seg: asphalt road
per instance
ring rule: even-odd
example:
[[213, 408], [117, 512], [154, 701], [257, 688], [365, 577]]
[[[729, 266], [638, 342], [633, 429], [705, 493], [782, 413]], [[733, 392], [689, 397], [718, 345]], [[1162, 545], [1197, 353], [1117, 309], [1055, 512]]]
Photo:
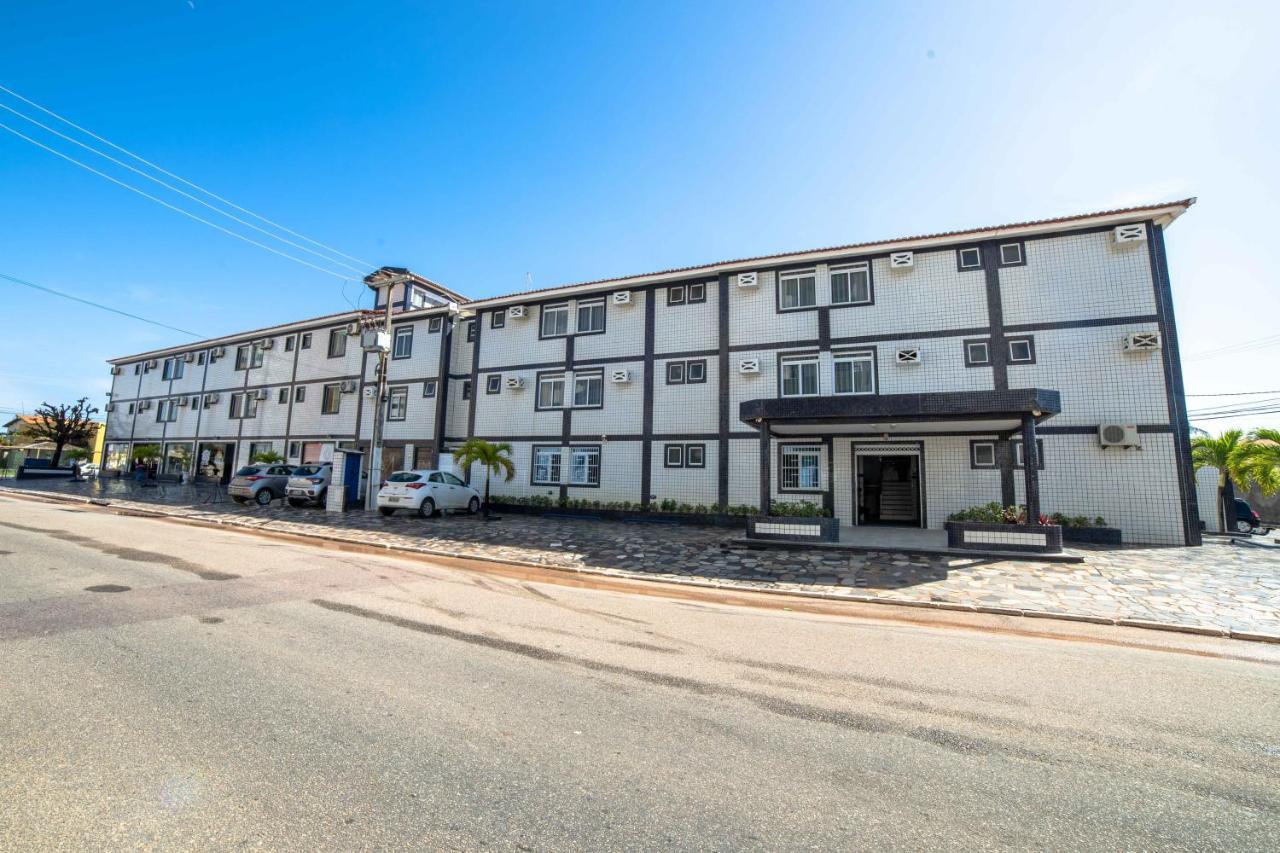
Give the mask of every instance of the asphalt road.
[[1048, 621], [945, 615], [873, 605], [814, 606], [770, 597], [763, 606], [743, 606], [746, 599], [486, 566], [410, 560], [316, 548], [236, 533], [0, 498], [0, 849], [726, 849], [1275, 849], [1280, 833], [1280, 647]]

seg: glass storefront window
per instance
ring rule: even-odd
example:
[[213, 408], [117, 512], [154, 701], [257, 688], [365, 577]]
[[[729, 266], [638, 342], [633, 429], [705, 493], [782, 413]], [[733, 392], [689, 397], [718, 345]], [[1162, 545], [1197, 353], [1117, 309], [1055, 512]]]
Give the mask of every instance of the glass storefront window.
[[127, 471], [130, 466], [130, 451], [128, 443], [108, 443], [105, 448], [104, 467], [109, 470]]
[[225, 446], [221, 444], [201, 444], [199, 449], [198, 466], [198, 472], [201, 476], [216, 479], [221, 479], [227, 462], [225, 456]]
[[166, 444], [164, 457], [163, 472], [170, 475], [176, 475], [186, 472], [190, 472], [193, 449], [193, 444], [185, 442]]

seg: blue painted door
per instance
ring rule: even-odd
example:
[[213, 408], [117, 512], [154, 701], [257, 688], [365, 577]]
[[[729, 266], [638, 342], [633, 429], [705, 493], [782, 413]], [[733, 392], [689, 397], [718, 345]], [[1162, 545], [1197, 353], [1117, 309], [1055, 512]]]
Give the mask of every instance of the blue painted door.
[[357, 454], [344, 454], [345, 461], [344, 476], [343, 474], [345, 493], [345, 506], [349, 508], [359, 502], [360, 496], [361, 468], [362, 456]]

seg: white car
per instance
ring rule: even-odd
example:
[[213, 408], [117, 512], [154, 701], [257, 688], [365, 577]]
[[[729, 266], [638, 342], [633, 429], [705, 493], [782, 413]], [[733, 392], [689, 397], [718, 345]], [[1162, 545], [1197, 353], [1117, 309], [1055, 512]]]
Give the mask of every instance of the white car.
[[382, 515], [389, 516], [399, 509], [416, 511], [419, 516], [425, 518], [433, 516], [438, 510], [464, 510], [473, 514], [479, 511], [481, 504], [480, 493], [450, 472], [435, 470], [408, 470], [392, 473], [377, 494], [377, 508]]

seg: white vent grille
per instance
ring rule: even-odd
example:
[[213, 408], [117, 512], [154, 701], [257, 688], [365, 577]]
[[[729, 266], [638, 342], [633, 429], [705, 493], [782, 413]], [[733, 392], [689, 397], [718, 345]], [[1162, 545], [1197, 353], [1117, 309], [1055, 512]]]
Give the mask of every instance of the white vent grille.
[[513, 318], [524, 318], [527, 314], [526, 306], [518, 305], [516, 306], [512, 306], [507, 309], [507, 316]]
[[258, 389], [255, 393], [256, 399], [261, 400], [267, 400], [269, 393], [267, 389], [263, 388], [264, 389]]
[[614, 369], [611, 374], [611, 382], [620, 384], [631, 382], [630, 369], [621, 368], [619, 369]]
[[891, 252], [889, 260], [890, 267], [895, 269], [912, 268], [914, 265], [914, 253], [910, 251]]
[[632, 303], [632, 295], [630, 291], [620, 291], [612, 293], [612, 302], [616, 305], [627, 305]]
[[1103, 424], [1097, 429], [1101, 447], [1141, 447], [1139, 435], [1136, 425], [1128, 424]]
[[760, 373], [759, 358], [748, 358], [739, 360], [739, 372], [744, 374], [749, 373]]
[[505, 380], [505, 384], [508, 389], [517, 390], [524, 388], [525, 381], [522, 376], [508, 376]]
[[919, 364], [921, 360], [920, 348], [904, 348], [897, 350], [896, 357], [897, 362], [903, 364]]
[[369, 385], [365, 387], [362, 392], [364, 398], [369, 399], [375, 399], [377, 391], [376, 386]]
[[1157, 350], [1161, 348], [1161, 341], [1159, 332], [1139, 332], [1131, 333], [1125, 336], [1123, 346], [1124, 351], [1128, 352]]
[[1142, 223], [1129, 224], [1117, 226], [1114, 230], [1115, 242], [1119, 244], [1133, 242], [1138, 242], [1146, 240], [1146, 226]]
[[741, 288], [752, 288], [758, 285], [758, 272], [745, 272], [737, 274], [737, 286]]

